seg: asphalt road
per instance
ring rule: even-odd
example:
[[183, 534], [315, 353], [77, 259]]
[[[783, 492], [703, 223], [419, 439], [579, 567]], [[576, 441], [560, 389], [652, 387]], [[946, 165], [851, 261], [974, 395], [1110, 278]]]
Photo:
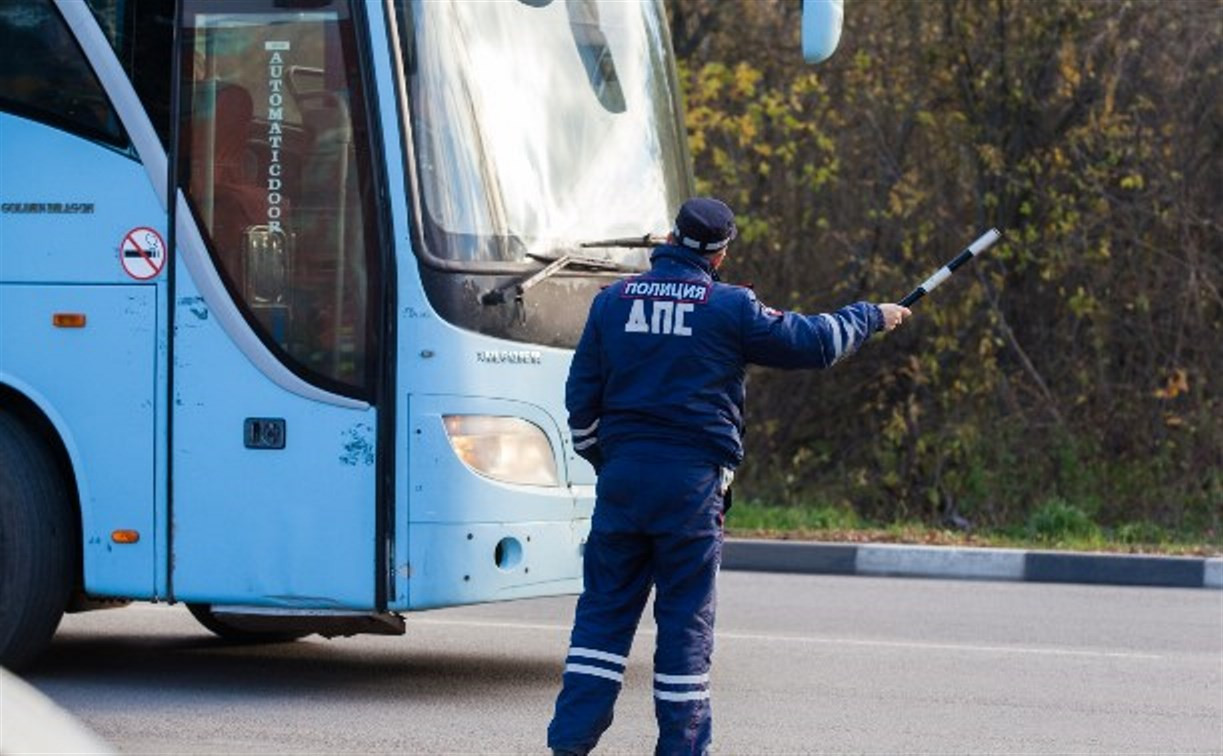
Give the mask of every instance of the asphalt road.
[[[1223, 591], [812, 576], [726, 572], [721, 577], [718, 648], [714, 665], [715, 752], [725, 754], [840, 752], [1223, 753]], [[574, 599], [566, 598], [411, 614], [406, 637], [303, 641], [271, 646], [226, 646], [203, 631], [182, 607], [142, 606], [66, 617], [50, 655], [25, 677], [117, 748], [131, 753], [544, 753], [544, 732], [559, 681]], [[649, 753], [653, 744], [651, 684], [652, 624], [647, 618], [634, 648], [615, 722], [600, 747], [602, 753]]]

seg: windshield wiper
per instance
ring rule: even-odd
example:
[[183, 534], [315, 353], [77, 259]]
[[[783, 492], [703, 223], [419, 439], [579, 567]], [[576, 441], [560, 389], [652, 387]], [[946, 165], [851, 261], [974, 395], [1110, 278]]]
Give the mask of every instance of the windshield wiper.
[[623, 248], [651, 248], [665, 243], [666, 239], [665, 235], [647, 234], [641, 237], [627, 237], [579, 243], [579, 247], [586, 248], [614, 247]]
[[554, 258], [531, 254], [527, 256], [549, 263], [542, 268], [524, 279], [484, 292], [479, 299], [483, 305], [504, 304], [507, 300], [507, 292], [512, 291], [514, 300], [521, 302], [526, 291], [567, 267], [579, 267], [599, 271], [622, 272], [638, 272], [633, 268], [627, 267], [607, 259], [566, 253]]

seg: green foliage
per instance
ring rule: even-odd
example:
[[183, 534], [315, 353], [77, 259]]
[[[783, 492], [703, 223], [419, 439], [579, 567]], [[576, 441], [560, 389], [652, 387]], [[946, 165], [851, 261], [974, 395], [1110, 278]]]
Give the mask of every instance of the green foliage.
[[1028, 518], [1027, 529], [1029, 535], [1039, 540], [1056, 542], [1071, 539], [1090, 539], [1099, 536], [1099, 529], [1089, 514], [1082, 509], [1057, 498], [1040, 505]]
[[824, 505], [786, 506], [768, 505], [755, 500], [735, 501], [726, 519], [727, 528], [756, 533], [799, 533], [815, 531], [854, 530], [863, 527], [864, 523], [854, 510], [846, 506]]
[[916, 319], [828, 372], [752, 372], [742, 493], [786, 506], [813, 500], [847, 502], [863, 519], [1022, 528], [1051, 501], [1086, 511], [1104, 529], [1142, 522], [1169, 531], [1223, 532], [1223, 364], [1223, 261], [1219, 211], [1223, 182], [1220, 70], [1223, 65], [1223, 11], [1217, 3], [1145, 1], [881, 0], [848, 3], [841, 49], [825, 65], [804, 66], [797, 46], [797, 3], [756, 0], [675, 0], [670, 4], [699, 191], [724, 197], [740, 215], [742, 232], [725, 271], [732, 280], [751, 281], [763, 300], [778, 308], [827, 311], [853, 300], [894, 301], [991, 224], [1005, 229], [1004, 240], [916, 307]]
[[1125, 524], [1116, 529], [1116, 539], [1122, 543], [1133, 545], [1162, 544], [1169, 540], [1167, 532], [1158, 525], [1148, 522], [1134, 522]]

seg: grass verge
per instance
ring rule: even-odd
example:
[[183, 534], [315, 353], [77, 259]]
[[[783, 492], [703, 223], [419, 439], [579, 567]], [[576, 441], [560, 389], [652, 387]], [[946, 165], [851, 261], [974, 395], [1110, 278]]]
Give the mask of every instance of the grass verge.
[[1186, 556], [1223, 556], [1223, 541], [1218, 533], [1173, 533], [1150, 523], [1127, 523], [1114, 527], [1100, 526], [1072, 505], [1054, 501], [1036, 510], [1026, 523], [1009, 528], [990, 530], [932, 526], [916, 522], [875, 523], [863, 520], [852, 510], [828, 506], [778, 506], [737, 499], [727, 517], [726, 532], [731, 537], [858, 543], [889, 543], [969, 547], [984, 547]]

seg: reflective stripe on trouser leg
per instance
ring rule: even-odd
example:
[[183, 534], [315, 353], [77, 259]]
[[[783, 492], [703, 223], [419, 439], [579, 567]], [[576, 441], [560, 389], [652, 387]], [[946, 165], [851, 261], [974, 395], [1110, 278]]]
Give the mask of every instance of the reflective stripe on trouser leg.
[[573, 753], [584, 754], [594, 747], [601, 735], [611, 723], [614, 704], [622, 685], [627, 660], [623, 655], [572, 645], [567, 654], [563, 677], [563, 686], [556, 705], [556, 715], [549, 727], [548, 736], [549, 747]]
[[674, 675], [654, 674], [654, 696], [659, 702], [674, 703], [682, 703], [696, 701], [707, 701], [710, 697], [708, 688], [709, 682], [709, 674], [691, 675]]
[[564, 673], [569, 674], [578, 674], [602, 678], [619, 684], [623, 682], [623, 674], [627, 659], [623, 656], [608, 652], [577, 647], [571, 647], [568, 654]]
[[706, 524], [688, 531], [659, 537], [653, 561], [657, 593], [654, 606], [658, 635], [654, 663], [654, 696], [659, 733], [656, 754], [704, 754], [712, 741], [712, 721], [709, 678], [713, 650], [717, 576], [721, 557], [722, 533], [717, 521], [722, 509], [721, 479], [720, 470], [712, 469], [690, 484], [705, 491], [705, 498], [697, 522]]
[[689, 622], [682, 622], [672, 613], [659, 613], [657, 609], [660, 599], [656, 598], [656, 613], [659, 626], [658, 645], [654, 669], [687, 670], [683, 672], [658, 672], [654, 675], [653, 690], [656, 718], [660, 729], [655, 754], [705, 754], [712, 740], [712, 714], [709, 671], [713, 644], [713, 610], [712, 579], [710, 575], [710, 595], [706, 608], [692, 615]]
[[659, 726], [659, 736], [656, 747], [656, 754], [670, 756], [674, 754], [706, 754], [712, 739], [712, 721], [708, 674], [694, 675], [668, 675], [656, 674], [654, 680], [655, 711]]
[[594, 747], [612, 720], [614, 704], [621, 688], [627, 655], [651, 586], [650, 565], [651, 545], [648, 538], [638, 534], [618, 531], [615, 519], [596, 517], [586, 546], [583, 567], [585, 586], [576, 608], [574, 627], [564, 673], [562, 689], [557, 699], [555, 713], [548, 729], [549, 748], [585, 753]]

